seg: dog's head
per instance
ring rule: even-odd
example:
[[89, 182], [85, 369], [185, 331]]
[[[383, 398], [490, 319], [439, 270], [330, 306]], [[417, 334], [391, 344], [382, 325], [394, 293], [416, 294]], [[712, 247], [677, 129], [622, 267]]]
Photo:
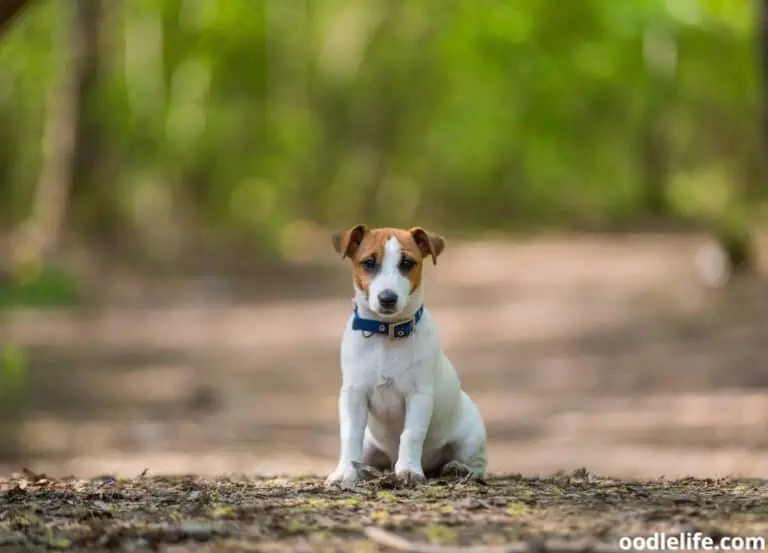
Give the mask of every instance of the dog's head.
[[412, 294], [420, 289], [424, 261], [430, 257], [434, 265], [445, 247], [445, 241], [442, 237], [418, 227], [408, 229], [384, 228], [370, 229], [365, 225], [361, 224], [333, 235], [332, 241], [334, 248], [343, 258], [348, 257], [352, 263], [355, 288], [366, 298], [370, 310], [386, 318], [394, 318], [404, 310]]

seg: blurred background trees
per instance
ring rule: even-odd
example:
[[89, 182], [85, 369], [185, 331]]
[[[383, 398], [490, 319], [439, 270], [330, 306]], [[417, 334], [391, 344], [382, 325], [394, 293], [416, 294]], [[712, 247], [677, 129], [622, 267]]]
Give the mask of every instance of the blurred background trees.
[[[567, 460], [600, 471], [638, 475], [766, 473], [766, 288], [759, 277], [713, 291], [700, 286], [700, 275], [712, 285], [727, 281], [722, 252], [743, 268], [764, 260], [751, 257], [766, 198], [766, 0], [204, 0], [0, 0], [0, 460], [41, 459], [76, 472], [139, 466], [181, 471], [175, 461], [140, 456], [183, 450], [192, 470], [220, 472], [228, 448], [245, 448], [244, 468], [286, 446], [286, 460], [308, 447], [312, 470], [331, 470], [337, 451], [337, 327], [350, 311], [346, 268], [331, 251], [328, 232], [350, 224], [425, 225], [448, 235], [452, 247], [430, 279], [430, 302], [462, 378], [487, 415], [497, 468], [518, 471]], [[485, 241], [481, 238], [563, 231], [554, 239]], [[630, 232], [650, 230], [657, 236], [578, 236], [568, 231]], [[671, 233], [703, 229], [724, 248], [702, 248], [702, 233]], [[87, 308], [46, 312], [5, 307], [74, 306]]]
[[334, 227], [360, 220], [394, 225], [429, 224], [450, 232], [523, 231], [553, 228], [604, 230], [654, 228], [676, 222], [704, 224], [745, 257], [745, 239], [762, 195], [764, 174], [758, 4], [728, 0], [533, 0], [523, 3], [482, 0], [406, 2], [402, 0], [139, 0], [35, 0], [3, 35], [0, 50], [0, 226], [16, 264], [36, 261], [63, 241], [100, 246], [166, 261], [200, 248], [234, 244], [268, 255], [301, 255], [299, 244], [320, 225]]

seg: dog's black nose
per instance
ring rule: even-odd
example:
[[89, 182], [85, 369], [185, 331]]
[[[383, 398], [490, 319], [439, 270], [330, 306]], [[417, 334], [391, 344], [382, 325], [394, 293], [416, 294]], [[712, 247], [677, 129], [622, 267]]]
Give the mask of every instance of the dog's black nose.
[[398, 300], [398, 295], [393, 291], [388, 289], [383, 291], [378, 294], [378, 300], [381, 308], [386, 309], [390, 309], [395, 307]]

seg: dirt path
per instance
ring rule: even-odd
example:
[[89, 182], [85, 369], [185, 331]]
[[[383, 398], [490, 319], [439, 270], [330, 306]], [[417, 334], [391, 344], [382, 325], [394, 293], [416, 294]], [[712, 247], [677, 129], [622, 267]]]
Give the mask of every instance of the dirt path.
[[415, 543], [491, 545], [510, 542], [532, 543], [536, 540], [586, 539], [615, 546], [620, 537], [657, 533], [700, 532], [717, 542], [724, 536], [768, 536], [767, 481], [729, 479], [634, 482], [591, 477], [585, 470], [546, 478], [496, 477], [478, 485], [437, 480], [416, 489], [399, 489], [386, 477], [357, 492], [325, 489], [318, 478], [232, 479], [207, 480], [192, 476], [120, 478], [106, 476], [93, 480], [53, 480], [30, 472], [9, 480], [0, 480], [0, 551], [32, 551], [54, 550], [103, 551], [207, 551], [304, 551], [309, 552], [386, 550], [365, 538], [363, 528], [371, 526], [386, 529]]
[[[708, 290], [695, 280], [692, 259], [701, 238], [681, 236], [624, 236], [611, 238], [577, 237], [519, 242], [451, 243], [436, 267], [427, 268], [427, 298], [448, 353], [488, 422], [491, 471], [538, 474], [584, 466], [597, 473], [632, 478], [768, 474], [768, 369], [768, 290], [764, 282], [746, 281], [726, 290]], [[334, 467], [337, 445], [338, 338], [350, 308], [348, 267], [328, 248], [311, 267], [295, 268], [291, 274], [221, 274], [199, 279], [133, 281], [115, 273], [102, 275], [111, 299], [97, 308], [79, 312], [22, 312], [0, 317], [0, 338], [22, 345], [28, 353], [27, 385], [15, 411], [0, 412], [0, 422], [14, 420], [14, 437], [15, 457], [0, 467], [0, 475], [24, 465], [59, 476], [73, 473], [85, 477], [113, 471], [121, 474], [194, 472], [208, 477], [237, 471], [250, 474], [325, 473]]]

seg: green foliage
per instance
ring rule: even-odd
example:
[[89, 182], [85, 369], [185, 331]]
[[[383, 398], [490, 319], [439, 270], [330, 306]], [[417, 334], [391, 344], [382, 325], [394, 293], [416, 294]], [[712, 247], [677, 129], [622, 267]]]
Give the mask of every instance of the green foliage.
[[26, 371], [27, 363], [25, 354], [23, 350], [17, 346], [8, 343], [0, 348], [0, 407], [17, 397], [23, 386], [26, 375]]
[[[87, 236], [115, 226], [148, 248], [169, 249], [184, 229], [245, 240], [279, 252], [297, 229], [313, 224], [345, 225], [360, 220], [393, 224], [426, 223], [453, 230], [516, 229], [552, 225], [605, 225], [644, 214], [727, 219], [762, 159], [758, 122], [759, 93], [753, 3], [732, 1], [596, 0], [510, 2], [470, 0], [412, 2], [375, 0], [226, 0], [147, 0], [118, 3], [105, 2], [98, 76], [85, 98], [84, 115], [90, 123], [86, 139], [98, 144], [76, 175], [70, 222]], [[58, 53], [51, 46], [51, 32], [65, 23], [63, 3], [51, 0], [37, 4], [0, 45], [0, 119], [11, 123], [1, 126], [0, 181], [0, 220], [13, 225], [27, 215], [39, 169], [45, 94]]]
[[81, 299], [77, 284], [73, 278], [63, 270], [53, 266], [46, 266], [41, 268], [34, 266], [20, 266], [17, 274], [12, 278], [0, 278], [0, 312], [4, 310], [22, 307], [50, 308], [71, 306], [79, 303]]

